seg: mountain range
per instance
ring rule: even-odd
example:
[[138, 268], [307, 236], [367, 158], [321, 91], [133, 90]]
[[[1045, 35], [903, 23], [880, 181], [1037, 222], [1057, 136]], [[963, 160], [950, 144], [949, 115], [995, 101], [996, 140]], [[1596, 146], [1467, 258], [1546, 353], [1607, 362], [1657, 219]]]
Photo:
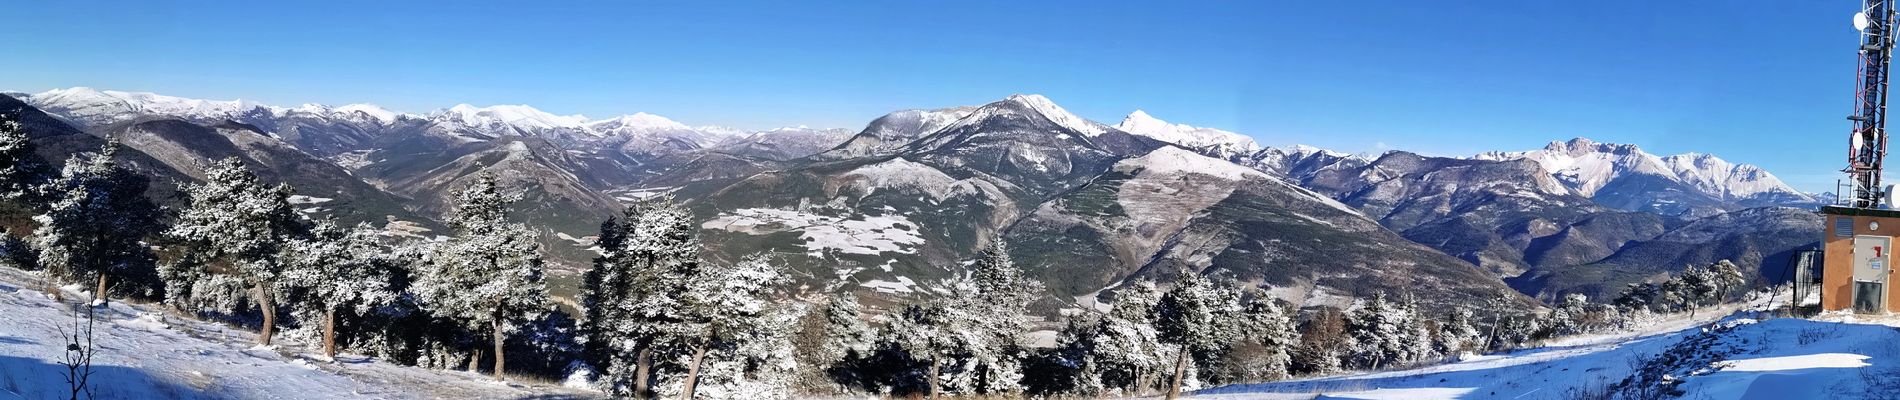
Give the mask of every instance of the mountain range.
[[1113, 126], [1078, 117], [1042, 95], [1014, 95], [988, 104], [891, 112], [856, 130], [797, 127], [754, 131], [689, 125], [644, 112], [604, 119], [548, 113], [525, 105], [453, 106], [421, 115], [369, 105], [276, 107], [247, 101], [209, 101], [150, 94], [74, 88], [0, 96], [0, 113], [20, 115], [48, 160], [87, 150], [106, 135], [117, 136], [131, 150], [119, 153], [142, 171], [170, 182], [192, 182], [207, 159], [237, 156], [270, 180], [292, 183], [306, 212], [381, 224], [394, 234], [435, 236], [453, 191], [484, 172], [526, 195], [515, 216], [538, 229], [558, 268], [570, 273], [586, 266], [595, 227], [631, 201], [665, 193], [682, 200], [699, 216], [710, 259], [729, 261], [749, 252], [771, 252], [798, 270], [809, 289], [860, 292], [876, 306], [938, 291], [935, 279], [962, 272], [960, 262], [995, 239], [1005, 241], [1019, 264], [1049, 285], [1044, 310], [1094, 307], [1134, 278], [1164, 279], [1177, 269], [1229, 273], [1299, 305], [1340, 306], [1375, 292], [1411, 293], [1431, 307], [1472, 306], [1502, 296], [1534, 308], [1535, 300], [1573, 292], [1605, 297], [1627, 283], [1716, 259], [1742, 260], [1764, 276], [1779, 277], [1786, 253], [1819, 240], [1819, 218], [1798, 209], [1817, 202], [1756, 166], [1729, 163], [1710, 154], [1651, 155], [1634, 146], [1573, 139], [1535, 150], [1489, 152], [1469, 157], [1439, 157], [1394, 150], [1375, 157], [1305, 147], [1265, 148], [1246, 135], [1164, 121], [1138, 109]]

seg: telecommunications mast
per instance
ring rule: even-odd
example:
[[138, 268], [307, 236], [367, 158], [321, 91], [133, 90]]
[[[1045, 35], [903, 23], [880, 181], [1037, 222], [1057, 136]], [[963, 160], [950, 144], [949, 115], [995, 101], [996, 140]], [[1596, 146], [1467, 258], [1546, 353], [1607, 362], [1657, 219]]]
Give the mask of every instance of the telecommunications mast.
[[1853, 187], [1846, 206], [1857, 208], [1877, 208], [1885, 206], [1888, 189], [1881, 188], [1882, 163], [1886, 152], [1887, 134], [1884, 129], [1886, 118], [1887, 93], [1896, 22], [1893, 0], [1864, 0], [1862, 10], [1853, 17], [1854, 26], [1860, 31], [1861, 42], [1856, 95], [1856, 113], [1848, 118], [1854, 123], [1850, 143], [1849, 166], [1842, 171], [1850, 175]]

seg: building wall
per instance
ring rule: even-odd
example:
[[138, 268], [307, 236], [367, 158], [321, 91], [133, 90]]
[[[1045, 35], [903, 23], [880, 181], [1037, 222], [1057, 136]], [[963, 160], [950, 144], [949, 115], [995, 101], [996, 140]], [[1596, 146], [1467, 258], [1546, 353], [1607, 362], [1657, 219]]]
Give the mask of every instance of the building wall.
[[[1855, 235], [1866, 235], [1895, 237], [1894, 245], [1900, 248], [1900, 218], [1861, 216], [1826, 215], [1826, 223], [1823, 227], [1823, 281], [1821, 291], [1823, 310], [1846, 310], [1852, 307], [1852, 262], [1853, 236], [1843, 237], [1834, 234], [1838, 218], [1854, 218]], [[1893, 259], [1890, 255], [1887, 270], [1889, 274], [1886, 297], [1889, 311], [1900, 311], [1900, 282], [1900, 276], [1894, 276]], [[1869, 230], [1869, 223], [1878, 221], [1880, 230]]]

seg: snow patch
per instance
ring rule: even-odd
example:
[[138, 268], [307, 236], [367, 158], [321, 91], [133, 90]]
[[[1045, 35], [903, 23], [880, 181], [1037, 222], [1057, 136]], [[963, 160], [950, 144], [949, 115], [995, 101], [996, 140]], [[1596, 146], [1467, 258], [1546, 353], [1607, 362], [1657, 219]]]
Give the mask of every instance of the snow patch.
[[881, 293], [900, 294], [906, 294], [915, 292], [916, 283], [908, 277], [902, 276], [898, 276], [895, 281], [887, 281], [876, 279], [871, 280], [859, 285]]
[[918, 231], [919, 226], [900, 215], [878, 216], [858, 216], [850, 218], [832, 217], [787, 210], [750, 208], [723, 214], [702, 224], [702, 229], [716, 229], [755, 235], [761, 235], [780, 232], [799, 232], [808, 255], [819, 258], [827, 251], [836, 251], [847, 254], [874, 255], [889, 253], [913, 254], [925, 242]]

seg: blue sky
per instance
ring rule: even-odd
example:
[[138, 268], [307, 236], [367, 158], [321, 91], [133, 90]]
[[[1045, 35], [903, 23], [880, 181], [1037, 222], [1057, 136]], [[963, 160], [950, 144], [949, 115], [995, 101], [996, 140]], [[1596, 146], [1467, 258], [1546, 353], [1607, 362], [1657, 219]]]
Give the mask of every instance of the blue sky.
[[1162, 119], [1247, 133], [1269, 145], [1303, 143], [1356, 153], [1400, 149], [1443, 155], [1538, 148], [1546, 142], [1579, 136], [1640, 145], [1653, 153], [1710, 152], [1733, 161], [1762, 165], [1804, 191], [1829, 190], [1845, 155], [1855, 62], [1854, 1], [1739, 0], [1715, 2], [1396, 1], [1076, 2], [573, 2], [549, 7], [520, 1], [434, 3], [390, 1], [272, 2], [40, 1], [10, 4], [6, 15], [11, 38], [0, 43], [0, 90], [36, 91], [73, 85], [214, 99], [247, 98], [278, 105], [372, 103], [403, 111], [424, 112], [457, 104], [529, 104], [550, 112], [601, 117], [644, 111], [686, 122], [758, 128], [795, 125], [857, 128], [894, 109], [980, 104], [1016, 93], [1041, 93], [1079, 114], [1111, 125], [1137, 107]]

